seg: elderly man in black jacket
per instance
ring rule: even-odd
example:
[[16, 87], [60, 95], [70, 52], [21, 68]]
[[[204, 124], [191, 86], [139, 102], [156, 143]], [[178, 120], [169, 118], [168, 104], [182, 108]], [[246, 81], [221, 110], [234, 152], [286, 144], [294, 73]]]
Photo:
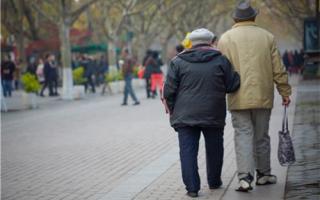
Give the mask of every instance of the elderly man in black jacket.
[[234, 71], [232, 66], [228, 59], [217, 50], [210, 46], [215, 34], [204, 28], [193, 31], [189, 36], [192, 43], [192, 48], [184, 51], [179, 54], [171, 61], [164, 87], [163, 97], [170, 113], [170, 119], [171, 125], [178, 133], [183, 183], [186, 185], [187, 195], [193, 197], [197, 197], [200, 189], [200, 178], [198, 172], [197, 158], [198, 152], [200, 133], [202, 132], [205, 140], [207, 168], [207, 178], [210, 189], [214, 189], [219, 188], [222, 184], [221, 177], [221, 173], [223, 161], [223, 136], [226, 114], [226, 93], [236, 92], [240, 85], [240, 79], [238, 74]]

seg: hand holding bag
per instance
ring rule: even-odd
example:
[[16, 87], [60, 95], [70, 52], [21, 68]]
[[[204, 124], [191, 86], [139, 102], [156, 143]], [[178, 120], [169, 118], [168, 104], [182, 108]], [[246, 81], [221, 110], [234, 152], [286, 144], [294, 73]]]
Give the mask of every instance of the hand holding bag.
[[289, 130], [288, 129], [288, 121], [287, 110], [287, 106], [285, 106], [284, 109], [284, 114], [282, 124], [282, 129], [283, 130], [279, 131], [279, 138], [278, 155], [278, 159], [281, 165], [283, 166], [287, 166], [294, 163], [295, 161], [295, 156], [293, 144], [291, 139]]

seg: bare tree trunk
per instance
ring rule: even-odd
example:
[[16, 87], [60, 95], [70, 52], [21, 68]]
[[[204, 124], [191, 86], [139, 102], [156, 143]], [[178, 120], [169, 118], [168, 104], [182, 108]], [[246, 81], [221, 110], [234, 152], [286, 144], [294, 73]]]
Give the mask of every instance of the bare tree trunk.
[[15, 36], [16, 43], [18, 51], [19, 58], [22, 60], [22, 63], [26, 63], [26, 59], [24, 45], [24, 38], [23, 21], [23, 6], [22, 2], [17, 2], [17, 8], [18, 22], [17, 26], [18, 28], [18, 32]]
[[140, 61], [142, 65], [142, 62], [148, 47], [147, 46], [146, 42], [147, 42], [144, 34], [141, 34], [138, 38], [137, 43], [138, 45], [136, 46], [139, 46], [138, 53], [138, 57], [139, 63]]
[[168, 54], [167, 56], [168, 52], [168, 41], [166, 41], [162, 43], [162, 59], [165, 65], [166, 64], [168, 63]]
[[16, 39], [16, 43], [18, 52], [18, 56], [22, 61], [22, 63], [26, 63], [26, 57], [24, 43], [24, 36], [22, 28], [22, 25], [19, 32], [20, 33], [18, 33], [16, 38], [14, 39]]
[[73, 80], [71, 66], [71, 54], [70, 33], [70, 26], [65, 22], [62, 18], [59, 24], [59, 29], [60, 45], [61, 57], [63, 73], [63, 79], [62, 98], [68, 100], [72, 100], [73, 98]]
[[23, 32], [19, 32], [16, 38], [15, 37], [16, 41], [16, 42], [19, 58], [20, 59], [22, 60], [22, 63], [26, 63], [26, 58], [24, 44], [24, 39]]

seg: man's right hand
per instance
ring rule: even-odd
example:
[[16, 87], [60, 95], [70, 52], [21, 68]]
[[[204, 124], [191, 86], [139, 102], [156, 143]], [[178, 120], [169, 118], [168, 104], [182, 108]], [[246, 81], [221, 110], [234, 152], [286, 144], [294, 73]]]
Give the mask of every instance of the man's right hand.
[[282, 100], [283, 98], [282, 105], [287, 106], [289, 106], [290, 102], [291, 102], [290, 97], [283, 97]]

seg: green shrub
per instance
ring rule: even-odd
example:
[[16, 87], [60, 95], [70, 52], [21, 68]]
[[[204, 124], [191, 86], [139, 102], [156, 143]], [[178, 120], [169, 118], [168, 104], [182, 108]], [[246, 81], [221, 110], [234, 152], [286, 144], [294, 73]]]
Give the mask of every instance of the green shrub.
[[121, 80], [124, 80], [123, 76], [121, 72], [117, 70], [111, 70], [113, 71], [108, 71], [110, 72], [106, 74], [105, 77], [105, 81], [108, 83]]
[[80, 85], [85, 83], [86, 82], [86, 78], [82, 77], [84, 76], [84, 67], [79, 67], [73, 70], [73, 80], [75, 85]]
[[116, 75], [116, 80], [124, 80], [124, 79], [123, 75], [121, 71], [118, 71]]
[[23, 76], [22, 74], [21, 81], [22, 82], [25, 92], [30, 93], [35, 93], [39, 91], [41, 87], [41, 86], [37, 79], [35, 75], [33, 75], [30, 73], [25, 73]]
[[105, 73], [105, 80], [107, 83], [111, 83], [111, 82], [115, 81], [114, 78], [111, 73], [107, 73], [106, 75]]

